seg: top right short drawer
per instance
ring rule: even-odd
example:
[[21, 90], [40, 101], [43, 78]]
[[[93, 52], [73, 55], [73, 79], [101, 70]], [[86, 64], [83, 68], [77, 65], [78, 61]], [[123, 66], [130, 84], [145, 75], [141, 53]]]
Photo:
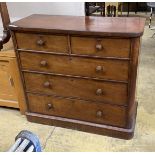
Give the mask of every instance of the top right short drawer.
[[129, 58], [130, 48], [130, 39], [124, 39], [102, 38], [98, 38], [80, 37], [71, 37], [71, 44], [72, 52], [73, 54], [84, 55], [95, 56], [104, 57], [108, 57], [125, 58]]

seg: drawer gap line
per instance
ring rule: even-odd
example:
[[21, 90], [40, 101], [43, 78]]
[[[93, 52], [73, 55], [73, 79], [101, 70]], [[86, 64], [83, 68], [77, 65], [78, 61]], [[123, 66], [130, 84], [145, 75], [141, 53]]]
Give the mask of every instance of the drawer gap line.
[[39, 74], [49, 75], [58, 76], [66, 77], [75, 78], [80, 78], [85, 79], [98, 81], [109, 82], [117, 83], [128, 84], [128, 81], [120, 81], [116, 80], [104, 79], [89, 77], [82, 76], [70, 75], [66, 75], [68, 74], [64, 75], [65, 74], [52, 73], [45, 72], [35, 71], [22, 69], [22, 72], [32, 73]]

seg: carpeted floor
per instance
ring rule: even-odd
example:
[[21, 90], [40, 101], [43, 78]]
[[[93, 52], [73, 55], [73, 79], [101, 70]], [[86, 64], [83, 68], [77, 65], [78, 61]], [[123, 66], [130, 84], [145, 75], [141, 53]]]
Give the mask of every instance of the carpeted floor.
[[142, 41], [142, 49], [140, 59], [138, 82], [137, 96], [139, 104], [138, 108], [136, 128], [135, 129], [135, 137], [131, 140], [123, 140], [104, 136], [81, 132], [74, 130], [65, 129], [51, 126], [43, 125], [27, 122], [25, 116], [21, 116], [18, 110], [4, 108], [0, 108], [0, 151], [5, 151], [14, 143], [14, 139], [17, 134], [23, 129], [27, 129], [36, 133], [40, 138], [41, 143], [44, 151], [89, 151], [155, 151], [155, 79], [154, 81], [155, 73], [155, 39], [151, 38], [153, 32], [146, 27], [144, 35]]

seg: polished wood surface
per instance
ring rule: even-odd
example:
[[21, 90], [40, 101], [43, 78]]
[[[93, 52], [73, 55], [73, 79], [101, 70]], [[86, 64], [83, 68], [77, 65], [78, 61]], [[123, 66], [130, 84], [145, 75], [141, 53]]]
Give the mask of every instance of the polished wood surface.
[[90, 100], [104, 102], [114, 104], [123, 105], [127, 104], [127, 84], [115, 83], [104, 82], [96, 80], [89, 80], [85, 79], [73, 78], [58, 76], [47, 75], [39, 74], [28, 73], [24, 73], [25, 82], [26, 90], [30, 92], [33, 92], [45, 94], [54, 95], [67, 97], [80, 98], [84, 100]]
[[[26, 115], [28, 120], [30, 121], [76, 129], [89, 132], [108, 135], [121, 138], [128, 139], [132, 138], [134, 130], [136, 116], [137, 104], [135, 100], [136, 80], [136, 75], [138, 64], [138, 58], [140, 47], [140, 38], [143, 33], [145, 19], [139, 18], [109, 18], [61, 16], [37, 15], [33, 15], [11, 24], [10, 27], [13, 39], [24, 89], [25, 97], [27, 104], [27, 110]], [[38, 36], [43, 36], [44, 39], [38, 39]], [[38, 47], [38, 45], [43, 47]]]
[[[13, 80], [12, 75], [11, 77], [10, 72], [11, 68], [10, 70], [11, 64], [10, 66], [10, 61], [12, 61], [12, 59], [2, 57], [2, 59], [0, 56], [0, 78], [1, 76], [0, 85], [1, 86], [0, 93], [0, 101], [3, 102], [5, 101], [6, 102], [8, 101], [9, 102], [8, 106], [11, 102], [13, 104], [14, 102], [14, 107], [16, 107], [17, 109], [18, 105], [17, 98], [15, 91]], [[6, 104], [5, 104], [6, 106], [8, 105]], [[1, 103], [0, 105], [2, 105]]]
[[34, 14], [25, 18], [10, 24], [10, 29], [14, 30], [23, 31], [43, 32], [66, 33], [82, 35], [93, 35], [104, 36], [133, 37], [138, 37], [142, 35], [144, 30], [145, 19], [144, 18], [134, 17], [126, 18], [128, 17], [122, 17], [124, 18], [118, 17], [113, 18], [105, 17], [99, 17], [85, 16], [87, 17], [81, 16], [58, 16], [48, 15]]
[[49, 37], [49, 35], [45, 35], [39, 34], [40, 35], [34, 34], [28, 34], [20, 33], [16, 33], [16, 37], [18, 45], [18, 48], [23, 49], [29, 49], [43, 51], [45, 51], [60, 52], [67, 53], [68, 51], [68, 49], [67, 36], [50, 35]]
[[97, 38], [75, 37], [71, 37], [71, 43], [72, 53], [86, 55], [94, 55], [102, 57], [114, 57], [125, 58], [129, 58], [130, 46], [130, 40], [128, 39], [113, 39], [107, 38], [109, 39], [101, 38]]
[[28, 121], [32, 122], [43, 123], [41, 124], [56, 126], [66, 128], [70, 128], [70, 129], [82, 131], [92, 133], [114, 137], [129, 140], [132, 138], [134, 134], [135, 122], [132, 122], [131, 128], [130, 129], [126, 128], [119, 127], [102, 124], [96, 123], [92, 123], [87, 121], [83, 121], [72, 119], [65, 118], [61, 117], [45, 115], [37, 113], [27, 112], [26, 113]]
[[29, 107], [31, 112], [39, 113], [49, 115], [60, 116], [68, 118], [72, 118], [74, 119], [87, 121], [97, 123], [115, 125], [121, 127], [125, 127], [126, 123], [126, 108], [121, 106], [120, 107], [114, 106], [107, 104], [97, 103], [80, 100], [69, 99], [65, 99], [60, 97], [55, 97], [39, 95], [28, 94], [29, 103]]
[[21, 81], [19, 76], [19, 72], [15, 55], [15, 52], [12, 50], [6, 50], [8, 51], [4, 51], [0, 52], [0, 87], [1, 85], [0, 94], [0, 106], [11, 107], [15, 108], [19, 108], [21, 113], [24, 114], [26, 110], [25, 107], [25, 100], [23, 95], [23, 91]]
[[[128, 81], [128, 67], [129, 63], [128, 61], [124, 61], [105, 59], [97, 59], [83, 58], [72, 56], [73, 57], [55, 55], [45, 54], [40, 53], [40, 54], [37, 53], [23, 52], [24, 51], [20, 52], [20, 56], [22, 68], [24, 70], [30, 70], [43, 72], [50, 73], [68, 75], [85, 77], [89, 77], [103, 79], [112, 80], [116, 80], [126, 82]], [[29, 60], [31, 57], [31, 61]]]
[[131, 53], [132, 61], [130, 63], [130, 73], [131, 71], [130, 75], [129, 88], [129, 98], [128, 105], [129, 103], [128, 110], [128, 120], [129, 124], [128, 124], [129, 126], [127, 127], [131, 127], [131, 122], [133, 121], [134, 117], [134, 112], [136, 108], [134, 103], [136, 102], [136, 89], [137, 79], [136, 81], [137, 74], [137, 70], [139, 62], [139, 56], [140, 50], [141, 38], [135, 38], [133, 39], [132, 40]]

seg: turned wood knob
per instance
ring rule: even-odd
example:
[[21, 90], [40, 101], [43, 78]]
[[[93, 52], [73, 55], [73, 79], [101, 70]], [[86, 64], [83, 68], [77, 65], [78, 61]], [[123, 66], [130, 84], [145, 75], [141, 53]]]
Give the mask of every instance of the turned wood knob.
[[50, 82], [46, 81], [44, 84], [44, 87], [49, 88], [50, 86]]
[[37, 45], [42, 46], [45, 44], [45, 40], [44, 42], [42, 39], [38, 39], [40, 40], [37, 40]]
[[96, 48], [98, 51], [103, 49], [101, 48], [103, 48], [101, 44], [96, 44]]
[[96, 68], [96, 72], [105, 72], [105, 67], [101, 66], [97, 66]]
[[102, 89], [97, 89], [96, 91], [96, 95], [102, 95], [103, 93]]
[[54, 104], [48, 103], [47, 105], [48, 109], [53, 109], [54, 108], [53, 105]]
[[103, 116], [103, 112], [99, 110], [99, 111], [96, 112], [96, 116], [98, 117], [102, 117]]
[[43, 59], [40, 63], [40, 65], [44, 67], [47, 66], [47, 62], [44, 60]]
[[101, 66], [97, 66], [96, 68], [96, 72], [99, 72], [103, 71], [103, 67]]

